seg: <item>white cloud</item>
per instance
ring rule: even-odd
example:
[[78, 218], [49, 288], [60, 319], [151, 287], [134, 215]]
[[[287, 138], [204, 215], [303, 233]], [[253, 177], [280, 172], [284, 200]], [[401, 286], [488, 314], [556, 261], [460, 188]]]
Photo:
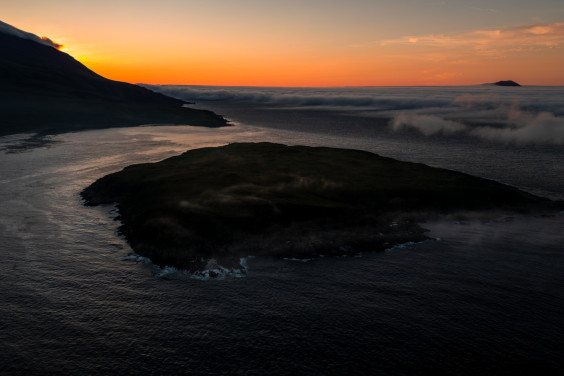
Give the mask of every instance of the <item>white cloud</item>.
[[485, 139], [508, 143], [523, 144], [547, 144], [564, 145], [564, 117], [558, 117], [548, 112], [542, 112], [535, 114], [514, 109], [509, 110], [507, 126], [502, 128], [498, 127], [479, 127], [471, 131], [469, 134]]
[[0, 21], [0, 32], [14, 36], [24, 39], [31, 40], [38, 43], [52, 47], [58, 49], [62, 48], [64, 46], [61, 44], [59, 44], [47, 37], [40, 37], [34, 34], [20, 30], [4, 22]]
[[[464, 134], [486, 140], [512, 144], [543, 144], [564, 145], [564, 117], [560, 117], [548, 112], [534, 113], [520, 110], [517, 106], [508, 107], [502, 106], [493, 113], [504, 116], [503, 121], [496, 121], [497, 126], [483, 125], [467, 125], [459, 121], [450, 120], [434, 115], [401, 112], [390, 121], [391, 130], [398, 131], [409, 129], [415, 129], [427, 136], [438, 134], [448, 135], [459, 134]], [[475, 110], [472, 120], [485, 119], [492, 116], [492, 110]]]
[[427, 136], [438, 134], [442, 134], [449, 135], [467, 130], [466, 126], [458, 122], [444, 119], [434, 115], [422, 115], [407, 113], [400, 113], [392, 119], [391, 124], [392, 129], [395, 131], [411, 128], [415, 129]]

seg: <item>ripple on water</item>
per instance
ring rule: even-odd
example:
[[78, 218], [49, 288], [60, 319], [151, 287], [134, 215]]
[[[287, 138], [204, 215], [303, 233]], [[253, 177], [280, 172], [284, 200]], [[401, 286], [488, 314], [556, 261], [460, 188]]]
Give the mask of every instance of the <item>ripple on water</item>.
[[[18, 154], [0, 154], [0, 301], [0, 361], [6, 374], [139, 374], [144, 373], [241, 374], [420, 374], [432, 369], [454, 374], [489, 373], [519, 371], [550, 373], [560, 370], [564, 328], [564, 277], [561, 271], [564, 216], [537, 218], [517, 215], [512, 221], [437, 222], [424, 224], [439, 241], [429, 241], [380, 253], [364, 253], [362, 258], [322, 258], [307, 263], [261, 258], [246, 259], [246, 277], [200, 280], [169, 275], [156, 278], [155, 267], [131, 255], [129, 261], [121, 261], [132, 251], [123, 238], [115, 236], [119, 223], [112, 219], [111, 207], [84, 208], [77, 193], [95, 179], [133, 163], [152, 162], [191, 147], [239, 141], [266, 140], [293, 143], [322, 142], [300, 132], [268, 131], [241, 126], [219, 131], [181, 127], [102, 130], [55, 136], [61, 142], [48, 149], [41, 148]], [[338, 137], [322, 139], [338, 145]], [[0, 137], [0, 144], [14, 142]]]

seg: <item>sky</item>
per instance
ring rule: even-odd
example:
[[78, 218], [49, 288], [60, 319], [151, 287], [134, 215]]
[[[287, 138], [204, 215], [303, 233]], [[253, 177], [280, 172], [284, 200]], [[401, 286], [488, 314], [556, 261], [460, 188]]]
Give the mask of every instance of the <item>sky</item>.
[[96, 72], [111, 79], [135, 83], [162, 84], [270, 86], [362, 86], [471, 85], [510, 79], [526, 85], [564, 85], [564, 0], [475, 0], [471, 1], [455, 0], [284, 0], [99, 0], [95, 1], [65, 0], [0, 0], [1, 21], [64, 45], [63, 50]]

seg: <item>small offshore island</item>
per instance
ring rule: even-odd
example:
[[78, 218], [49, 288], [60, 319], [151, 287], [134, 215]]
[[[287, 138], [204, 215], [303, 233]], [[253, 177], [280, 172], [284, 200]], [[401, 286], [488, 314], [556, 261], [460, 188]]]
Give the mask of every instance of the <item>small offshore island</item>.
[[510, 80], [507, 80], [503, 81], [499, 81], [494, 83], [493, 85], [497, 86], [514, 87], [520, 87], [521, 85], [514, 81]]
[[220, 147], [195, 149], [157, 163], [133, 165], [99, 179], [80, 193], [88, 205], [118, 203], [122, 225], [120, 229], [136, 253], [151, 259], [153, 263], [162, 267], [170, 266], [194, 272], [210, 269], [211, 264], [230, 269], [241, 269], [240, 258], [252, 255], [306, 259], [324, 255], [352, 255], [360, 252], [384, 250], [398, 244], [425, 240], [424, 230], [416, 222], [426, 213], [443, 214], [469, 210], [526, 210], [551, 205], [551, 201], [496, 182], [461, 173], [383, 157], [363, 151], [322, 147], [292, 146], [268, 143], [238, 143]]

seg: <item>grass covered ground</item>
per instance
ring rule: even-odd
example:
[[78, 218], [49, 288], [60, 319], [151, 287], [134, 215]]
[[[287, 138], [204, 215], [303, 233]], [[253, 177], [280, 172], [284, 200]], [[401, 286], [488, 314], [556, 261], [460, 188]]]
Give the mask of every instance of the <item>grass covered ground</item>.
[[323, 255], [339, 255], [387, 249], [395, 244], [425, 239], [424, 230], [412, 219], [422, 213], [449, 213], [468, 210], [525, 209], [549, 201], [496, 182], [421, 164], [403, 162], [362, 151], [321, 147], [291, 146], [268, 143], [239, 143], [221, 147], [196, 149], [157, 163], [134, 165], [99, 179], [81, 192], [88, 205], [118, 202], [122, 230], [136, 253], [151, 258], [155, 264], [173, 266], [194, 271], [204, 269], [212, 259], [227, 268], [239, 267], [239, 258], [250, 255], [307, 258]]

